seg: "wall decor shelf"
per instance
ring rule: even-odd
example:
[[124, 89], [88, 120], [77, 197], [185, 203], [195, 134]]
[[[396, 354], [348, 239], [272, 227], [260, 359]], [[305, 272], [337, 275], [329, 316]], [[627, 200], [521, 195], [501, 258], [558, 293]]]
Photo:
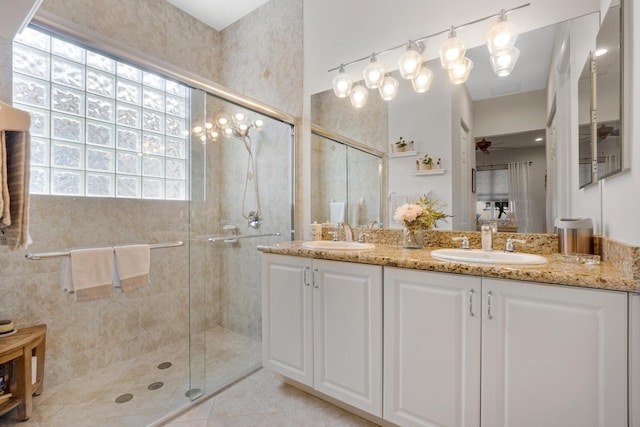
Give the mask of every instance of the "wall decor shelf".
[[402, 152], [398, 152], [388, 153], [388, 157], [391, 158], [395, 158], [408, 157], [415, 156], [417, 155], [417, 151], [406, 151]]
[[419, 170], [411, 172], [413, 175], [417, 176], [438, 175], [443, 175], [446, 171], [446, 169], [433, 169], [431, 170]]

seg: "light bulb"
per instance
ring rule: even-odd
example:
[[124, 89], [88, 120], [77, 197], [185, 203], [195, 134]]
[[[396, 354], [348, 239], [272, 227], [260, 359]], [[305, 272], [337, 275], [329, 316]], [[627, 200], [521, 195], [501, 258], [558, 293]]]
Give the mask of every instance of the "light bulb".
[[230, 119], [228, 115], [224, 113], [221, 113], [217, 116], [216, 121], [219, 127], [223, 129], [227, 127], [230, 123]]
[[200, 138], [200, 139], [202, 142], [206, 142], [206, 136], [204, 133]]
[[457, 84], [465, 83], [468, 78], [473, 67], [473, 61], [466, 57], [461, 60], [463, 61], [458, 61], [453, 68], [449, 69], [449, 77], [452, 83]]
[[334, 77], [332, 81], [332, 84], [335, 95], [339, 98], [344, 98], [348, 96], [351, 90], [352, 82], [350, 76], [344, 72], [344, 66], [340, 66], [339, 74]]
[[246, 115], [245, 114], [241, 112], [236, 112], [233, 117], [235, 123], [241, 123], [245, 121], [246, 117]]
[[419, 93], [423, 93], [429, 90], [430, 87], [433, 80], [433, 72], [428, 68], [427, 68], [426, 63], [421, 66], [419, 73], [416, 76], [412, 81], [412, 85], [415, 92]]
[[397, 94], [399, 83], [393, 76], [387, 75], [384, 79], [382, 85], [378, 88], [380, 95], [383, 100], [388, 101], [393, 100]]
[[259, 130], [260, 129], [264, 126], [264, 121], [261, 119], [256, 119], [254, 122], [254, 127]]
[[400, 58], [398, 62], [399, 70], [402, 77], [406, 79], [413, 79], [418, 73], [422, 62], [422, 58], [419, 46], [414, 43], [410, 42], [407, 49], [404, 53]]
[[466, 48], [464, 42], [456, 36], [455, 30], [452, 26], [448, 38], [444, 41], [439, 50], [439, 54], [442, 67], [447, 70], [451, 69], [456, 63], [461, 61], [466, 52]]
[[367, 101], [369, 95], [368, 91], [365, 87], [361, 85], [357, 85], [351, 90], [350, 97], [351, 102], [352, 106], [356, 108], [360, 108], [364, 107]]
[[233, 130], [229, 127], [225, 129], [224, 128], [224, 133], [226, 136], [230, 136], [233, 132]]
[[211, 133], [211, 137], [215, 139], [219, 137], [219, 133], [216, 131], [212, 131]]
[[368, 65], [363, 72], [364, 81], [366, 86], [371, 89], [375, 89], [380, 86], [384, 78], [385, 72], [384, 67], [380, 63], [376, 61], [375, 55], [372, 55], [371, 61]]
[[518, 31], [516, 26], [508, 21], [507, 20], [505, 11], [502, 9], [498, 23], [491, 28], [487, 35], [487, 44], [490, 54], [494, 55], [497, 51], [508, 50], [514, 47], [516, 41], [518, 36]]
[[201, 126], [197, 126], [193, 128], [193, 132], [197, 134], [201, 133], [203, 129]]
[[205, 127], [208, 131], [209, 130], [213, 128], [213, 124], [208, 122], [206, 124], [205, 122]]
[[515, 47], [511, 49], [499, 51], [495, 53], [490, 56], [490, 62], [494, 71], [498, 76], [502, 77], [507, 76], [511, 73], [515, 66], [519, 57], [520, 51]]

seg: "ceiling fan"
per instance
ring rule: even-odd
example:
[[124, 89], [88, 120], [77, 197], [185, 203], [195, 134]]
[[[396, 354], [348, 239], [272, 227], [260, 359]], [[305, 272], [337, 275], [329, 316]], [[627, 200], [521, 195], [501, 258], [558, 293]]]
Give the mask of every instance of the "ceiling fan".
[[492, 141], [487, 140], [483, 137], [480, 141], [476, 141], [476, 151], [479, 150], [483, 153], [486, 154], [490, 154], [489, 148], [496, 145], [498, 145], [501, 143], [495, 143], [497, 144], [492, 143]]

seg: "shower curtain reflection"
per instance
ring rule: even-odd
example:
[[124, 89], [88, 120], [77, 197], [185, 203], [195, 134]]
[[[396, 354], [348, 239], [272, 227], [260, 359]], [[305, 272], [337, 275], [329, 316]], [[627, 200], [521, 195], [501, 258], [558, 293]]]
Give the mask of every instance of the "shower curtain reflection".
[[[192, 96], [192, 164], [191, 177], [190, 316], [191, 390], [192, 398], [212, 393], [260, 367], [261, 363], [261, 292], [260, 257], [256, 245], [290, 238], [292, 227], [292, 168], [293, 130], [291, 125], [239, 106], [209, 94], [194, 90]], [[263, 237], [235, 239], [208, 239], [235, 235], [259, 235]], [[280, 233], [280, 237], [262, 235]]]

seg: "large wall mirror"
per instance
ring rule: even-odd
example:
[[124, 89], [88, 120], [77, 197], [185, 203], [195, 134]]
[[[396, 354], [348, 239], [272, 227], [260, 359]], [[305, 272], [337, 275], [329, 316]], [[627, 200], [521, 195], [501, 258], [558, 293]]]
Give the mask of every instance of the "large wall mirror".
[[[397, 98], [382, 105], [377, 103], [378, 93], [371, 91], [368, 102], [376, 102], [358, 110], [350, 107], [348, 99], [337, 99], [330, 90], [312, 94], [312, 123], [316, 123], [313, 110], [322, 111], [324, 128], [346, 134], [347, 122], [357, 127], [364, 122], [369, 124], [384, 122], [384, 141], [377, 149], [388, 151], [389, 144], [400, 135], [416, 142], [416, 151], [443, 158], [447, 172], [439, 178], [412, 178], [410, 169], [415, 160], [388, 160], [387, 196], [401, 189], [412, 194], [434, 191], [437, 198], [447, 204], [454, 217], [449, 227], [455, 230], [476, 230], [480, 221], [491, 219], [505, 220], [504, 230], [523, 232], [551, 232], [554, 217], [573, 214], [580, 167], [578, 157], [589, 157], [578, 153], [581, 134], [578, 130], [583, 114], [579, 109], [579, 80], [586, 59], [595, 48], [596, 37], [613, 36], [619, 46], [621, 29], [609, 30], [609, 13], [601, 20], [601, 2], [580, 0], [573, 19], [557, 19], [554, 24], [535, 27], [521, 33], [516, 44], [520, 51], [519, 63], [509, 77], [499, 77], [492, 71], [485, 44], [468, 49], [467, 54], [475, 63], [470, 79], [463, 85], [453, 86], [438, 68], [437, 60], [432, 62], [435, 77], [429, 92], [422, 94], [411, 93], [410, 83], [400, 79], [400, 91]], [[599, 114], [597, 127], [601, 135], [588, 151], [598, 151], [598, 179], [616, 172], [621, 166], [621, 101], [620, 96], [621, 68], [619, 60], [597, 72], [613, 77], [607, 83], [598, 85], [598, 97], [611, 96], [606, 104], [618, 106], [615, 111]], [[477, 181], [506, 173], [510, 163], [529, 165], [529, 197], [523, 204], [531, 216], [526, 220], [514, 218], [514, 203], [505, 203], [504, 194], [500, 200], [489, 200], [495, 192], [488, 183], [475, 182], [485, 192], [479, 196], [471, 191], [471, 168]], [[578, 204], [579, 215], [592, 216], [602, 202], [591, 190], [588, 203], [595, 205], [586, 210]], [[518, 14], [521, 23], [527, 19], [527, 8]], [[614, 1], [611, 11], [617, 9], [620, 22], [620, 6]], [[403, 86], [408, 86], [406, 98], [402, 96]], [[369, 110], [376, 120], [365, 118]], [[615, 61], [612, 49], [608, 61]], [[337, 114], [326, 113], [332, 109], [341, 112]], [[317, 171], [312, 171], [312, 182]]]
[[347, 222], [354, 227], [376, 226], [381, 223], [382, 159], [383, 153], [363, 147], [357, 142], [315, 126], [312, 130], [311, 151], [311, 221], [319, 223], [332, 223]]

